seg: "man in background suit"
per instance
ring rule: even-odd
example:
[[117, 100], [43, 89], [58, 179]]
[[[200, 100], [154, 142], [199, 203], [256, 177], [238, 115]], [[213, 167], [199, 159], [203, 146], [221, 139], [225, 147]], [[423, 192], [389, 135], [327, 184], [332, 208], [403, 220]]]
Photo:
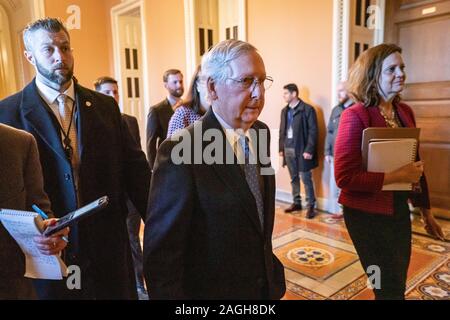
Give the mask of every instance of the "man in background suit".
[[[133, 260], [136, 282], [139, 299], [148, 299], [147, 293], [144, 285], [143, 268], [143, 255], [139, 235], [141, 223], [141, 216], [131, 201], [127, 198], [127, 204], [128, 212], [127, 223], [130, 240], [131, 251]], [[120, 98], [118, 84], [117, 80], [110, 77], [100, 77], [95, 81], [94, 86], [96, 91], [112, 97], [119, 105]], [[141, 148], [141, 142], [138, 123], [137, 119], [135, 117], [122, 113], [122, 119], [126, 124], [138, 148]]]
[[299, 97], [299, 91], [296, 84], [289, 84], [284, 87], [283, 96], [288, 105], [282, 109], [279, 138], [279, 150], [280, 154], [283, 158], [283, 166], [287, 165], [291, 179], [293, 204], [284, 211], [287, 213], [302, 210], [300, 191], [300, 177], [305, 187], [307, 207], [306, 218], [311, 219], [315, 217], [315, 210], [316, 200], [311, 170], [318, 166], [318, 156], [317, 152], [318, 134], [318, 129], [316, 112], [312, 106], [302, 101]]
[[344, 111], [345, 110], [354, 104], [354, 103], [348, 94], [346, 82], [340, 82], [337, 87], [338, 99], [339, 104], [333, 108], [330, 117], [327, 127], [327, 131], [324, 150], [325, 160], [330, 166], [331, 179], [330, 182], [330, 192], [333, 205], [339, 207], [339, 211], [335, 211], [332, 217], [335, 219], [343, 219], [342, 206], [337, 203], [340, 194], [340, 190], [337, 186], [334, 174], [334, 149], [341, 116]]
[[167, 98], [156, 105], [151, 107], [147, 119], [147, 155], [151, 170], [153, 168], [156, 157], [157, 151], [162, 142], [166, 139], [167, 135], [169, 121], [174, 113], [174, 111], [182, 102], [181, 98], [184, 92], [183, 76], [180, 70], [174, 69], [170, 69], [165, 72], [163, 76], [164, 86], [168, 92]]
[[[31, 211], [33, 203], [53, 218], [49, 199], [43, 188], [43, 179], [36, 142], [32, 135], [5, 125], [0, 124], [0, 208], [27, 211]], [[19, 246], [0, 222], [0, 300], [9, 299], [32, 299], [36, 298], [31, 280], [24, 277], [25, 271], [25, 258]], [[66, 229], [48, 238], [42, 237], [37, 242], [38, 247], [43, 254], [51, 255], [60, 253], [68, 244], [61, 237], [66, 236], [70, 230]], [[53, 224], [55, 219], [50, 219], [43, 222], [47, 225]]]
[[54, 299], [133, 299], [137, 298], [126, 221], [126, 193], [143, 217], [146, 211], [150, 174], [144, 153], [137, 147], [121, 118], [120, 111], [114, 99], [80, 86], [73, 76], [74, 61], [70, 44], [70, 35], [60, 20], [51, 18], [34, 21], [24, 31], [25, 56], [36, 69], [36, 78], [20, 92], [0, 102], [0, 122], [31, 132], [37, 141], [44, 178], [44, 187], [51, 201], [53, 211], [58, 217], [106, 195], [110, 199], [108, 207], [73, 226], [69, 236], [70, 241], [65, 254], [65, 262], [69, 265], [77, 265], [81, 271], [81, 289], [68, 290], [65, 281], [35, 281], [39, 298]]
[[[263, 109], [265, 89], [271, 82], [271, 78], [266, 76], [263, 60], [252, 45], [238, 40], [228, 40], [218, 44], [203, 58], [202, 71], [207, 79], [208, 93], [213, 106], [202, 119], [164, 142], [159, 149], [153, 173], [144, 240], [144, 270], [150, 297], [156, 299], [280, 299], [285, 293], [284, 272], [283, 267], [272, 251], [272, 236], [275, 208], [275, 179], [268, 152], [270, 148], [269, 128], [257, 119]], [[218, 143], [214, 159], [206, 159], [213, 145], [208, 138], [202, 139], [204, 134], [213, 134]], [[187, 156], [186, 161], [179, 161], [177, 149], [184, 145], [183, 154]], [[199, 156], [200, 161], [191, 162]]]

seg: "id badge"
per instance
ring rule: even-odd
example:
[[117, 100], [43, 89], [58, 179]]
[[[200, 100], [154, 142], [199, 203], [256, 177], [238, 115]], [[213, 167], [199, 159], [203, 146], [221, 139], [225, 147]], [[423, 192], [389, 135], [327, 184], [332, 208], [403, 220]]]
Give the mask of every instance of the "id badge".
[[289, 139], [293, 139], [293, 129], [294, 128], [290, 127], [287, 132], [287, 138]]

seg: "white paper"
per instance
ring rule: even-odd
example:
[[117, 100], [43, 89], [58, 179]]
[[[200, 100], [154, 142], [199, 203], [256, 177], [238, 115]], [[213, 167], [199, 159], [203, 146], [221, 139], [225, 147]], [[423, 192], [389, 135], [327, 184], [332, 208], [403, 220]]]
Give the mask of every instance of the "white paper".
[[293, 139], [293, 128], [291, 127], [290, 126], [287, 132], [287, 138], [289, 139]]
[[[368, 172], [385, 172], [383, 173], [391, 172], [398, 169], [403, 166], [413, 162], [416, 156], [416, 151], [417, 141], [414, 139], [400, 139], [396, 140], [388, 139], [374, 139], [369, 142], [368, 159]], [[399, 191], [401, 190], [408, 191], [412, 190], [412, 183], [395, 183], [383, 186], [382, 191]]]
[[26, 272], [24, 276], [28, 278], [37, 279], [60, 280], [67, 275], [67, 267], [58, 255], [48, 256], [41, 253], [38, 249], [33, 239], [35, 237], [41, 235], [41, 232], [37, 226], [35, 220], [38, 215], [36, 213], [4, 209], [0, 209], [0, 220], [5, 228], [16, 241], [24, 253], [26, 261]]

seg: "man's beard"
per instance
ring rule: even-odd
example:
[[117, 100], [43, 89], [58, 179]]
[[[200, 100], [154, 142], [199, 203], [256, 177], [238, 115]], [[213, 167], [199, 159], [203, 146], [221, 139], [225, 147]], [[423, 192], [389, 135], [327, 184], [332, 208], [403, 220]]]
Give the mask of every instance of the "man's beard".
[[[39, 62], [36, 61], [36, 66], [39, 73], [39, 74], [52, 83], [55, 83], [59, 85], [62, 85], [66, 83], [72, 79], [73, 75], [73, 66], [70, 68], [66, 70], [69, 71], [65, 74], [59, 74], [55, 72], [55, 70], [51, 71], [42, 66]], [[60, 64], [54, 67], [57, 68], [67, 67], [66, 65]]]
[[175, 90], [169, 89], [170, 96], [171, 95], [177, 98], [181, 98], [183, 96], [184, 90], [184, 89], [180, 88], [182, 89], [177, 89]]

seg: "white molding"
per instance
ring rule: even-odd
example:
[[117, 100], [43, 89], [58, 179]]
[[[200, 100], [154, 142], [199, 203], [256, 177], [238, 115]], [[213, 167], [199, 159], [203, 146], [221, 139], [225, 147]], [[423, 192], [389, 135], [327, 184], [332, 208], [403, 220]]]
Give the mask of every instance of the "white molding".
[[[291, 204], [293, 203], [292, 198], [292, 193], [285, 190], [277, 188], [276, 191], [276, 200], [282, 202], [286, 203]], [[319, 197], [320, 198], [316, 198], [316, 209], [327, 213], [331, 213], [329, 207], [330, 209], [330, 201], [327, 199]], [[306, 199], [305, 198], [305, 194], [301, 194], [302, 199]], [[305, 207], [304, 203], [303, 202], [303, 207]]]
[[333, 55], [332, 68], [332, 105], [334, 106], [338, 104], [337, 89], [337, 84], [341, 81], [347, 80], [349, 65], [350, 18], [350, 0], [333, 0], [333, 42], [332, 46], [333, 50], [332, 57]]
[[377, 0], [377, 4], [380, 9], [379, 12], [380, 17], [378, 17], [378, 24], [380, 27], [380, 29], [376, 29], [374, 33], [374, 45], [378, 45], [383, 43], [384, 41], [385, 20], [386, 6], [386, 0]]
[[184, 0], [184, 6], [185, 28], [186, 54], [186, 72], [185, 79], [191, 79], [196, 67], [196, 49], [195, 51], [196, 46], [195, 39], [196, 39], [195, 34], [195, 9], [194, 0]]
[[[195, 9], [194, 0], [184, 0], [185, 33], [186, 49], [186, 73], [185, 78], [190, 79], [192, 76], [197, 66], [196, 57], [196, 40], [195, 33], [196, 35], [195, 24]], [[247, 41], [247, 0], [238, 0], [239, 32], [238, 36], [240, 40]]]
[[32, 21], [37, 20], [45, 17], [45, 1], [43, 0], [33, 0], [32, 5], [32, 10], [31, 15], [32, 13]]
[[247, 0], [239, 0], [238, 6], [239, 24], [239, 28], [238, 35], [239, 39], [243, 41], [247, 41]]
[[[125, 88], [121, 78], [122, 70], [120, 55], [120, 42], [118, 26], [119, 26], [118, 20], [120, 16], [125, 14], [133, 10], [139, 9], [141, 21], [142, 47], [142, 54], [143, 64], [142, 73], [144, 88], [145, 89], [140, 91], [144, 93], [144, 115], [147, 115], [150, 104], [150, 93], [149, 70], [148, 56], [147, 37], [147, 32], [146, 28], [147, 22], [146, 5], [144, 0], [128, 0], [130, 1], [125, 1], [115, 6], [111, 10], [111, 20], [113, 44], [114, 68], [115, 77], [118, 82], [120, 88]], [[123, 94], [121, 94], [121, 100], [119, 105], [123, 107]]]

